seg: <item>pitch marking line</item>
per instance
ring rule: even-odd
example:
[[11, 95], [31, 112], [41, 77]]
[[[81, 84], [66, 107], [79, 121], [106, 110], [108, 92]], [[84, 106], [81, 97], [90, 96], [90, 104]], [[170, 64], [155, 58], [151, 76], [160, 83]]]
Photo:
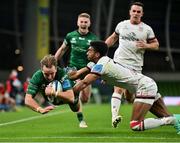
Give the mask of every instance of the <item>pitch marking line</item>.
[[60, 113], [60, 111], [52, 113], [47, 113], [49, 114], [35, 116], [33, 117], [25, 118], [18, 120], [8, 122], [4, 123], [2, 123], [1, 122], [0, 127], [3, 126], [15, 124], [24, 122], [38, 119], [52, 116], [65, 113], [67, 112], [71, 112], [67, 110], [63, 111], [61, 111]]
[[[68, 136], [70, 137], [66, 136], [60, 136], [62, 137], [56, 136], [49, 137], [41, 136], [36, 136], [32, 137], [13, 137], [14, 140], [23, 139], [28, 139], [26, 140], [31, 139], [68, 139], [68, 138], [70, 139], [75, 138], [73, 139], [91, 138], [91, 137], [74, 136], [72, 137]], [[123, 136], [119, 137], [105, 136], [100, 136], [98, 137], [92, 137], [94, 140], [94, 138], [101, 139], [106, 138], [111, 139], [109, 138], [113, 139], [118, 138], [130, 139], [134, 138], [135, 139], [148, 139], [146, 138], [150, 139], [161, 140], [165, 140], [169, 139], [170, 140], [172, 139], [179, 140], [179, 138], [169, 138], [163, 137], [165, 138], [161, 137], [160, 138], [148, 137], [131, 137], [133, 136], [129, 137], [127, 136], [121, 137]], [[0, 139], [9, 139], [11, 138], [5, 137], [1, 137]]]

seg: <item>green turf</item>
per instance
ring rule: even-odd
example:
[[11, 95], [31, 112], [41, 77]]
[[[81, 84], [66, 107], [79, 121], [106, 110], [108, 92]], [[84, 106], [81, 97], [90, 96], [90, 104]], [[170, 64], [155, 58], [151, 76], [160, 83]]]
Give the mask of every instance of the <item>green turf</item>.
[[[129, 125], [130, 118], [132, 105], [122, 105], [121, 112], [123, 120], [119, 127], [115, 129], [111, 127], [111, 121], [110, 104], [95, 105], [95, 104], [84, 105], [84, 113], [89, 127], [85, 129], [80, 129], [78, 126], [78, 122], [74, 113], [70, 111], [68, 106], [64, 105], [45, 115], [41, 115], [26, 108], [21, 108], [19, 112], [14, 112], [0, 113], [0, 142], [180, 142], [180, 135], [177, 135], [175, 129], [171, 126], [164, 126], [159, 128], [146, 131], [142, 132], [134, 132], [130, 130]], [[176, 106], [172, 107], [169, 107], [170, 111], [176, 113], [180, 112], [180, 107]], [[147, 115], [150, 117], [153, 115], [149, 114]]]

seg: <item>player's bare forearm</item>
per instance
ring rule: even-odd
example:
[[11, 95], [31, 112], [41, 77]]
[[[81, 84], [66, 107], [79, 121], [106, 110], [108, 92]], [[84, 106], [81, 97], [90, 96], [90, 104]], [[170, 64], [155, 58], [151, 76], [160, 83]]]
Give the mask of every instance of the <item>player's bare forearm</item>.
[[54, 107], [53, 106], [49, 106], [45, 108], [40, 107], [40, 106], [32, 97], [32, 95], [28, 94], [26, 94], [25, 99], [25, 105], [32, 109], [33, 110], [42, 114], [48, 113], [49, 111], [54, 109]]
[[57, 60], [61, 59], [64, 54], [67, 50], [67, 47], [64, 43], [60, 46], [62, 47], [58, 47], [60, 48], [56, 51], [55, 56], [56, 60]]
[[86, 67], [83, 68], [77, 71], [72, 71], [68, 73], [69, 78], [73, 80], [75, 80], [79, 78], [83, 75], [87, 75], [89, 73], [89, 69]]
[[32, 97], [32, 95], [28, 94], [26, 94], [25, 99], [25, 105], [32, 109], [33, 110], [35, 110], [36, 112], [36, 110], [39, 106], [39, 105]]
[[136, 42], [136, 46], [140, 49], [151, 50], [158, 50], [159, 48], [159, 43], [157, 39], [155, 39], [148, 41], [149, 42], [143, 41], [141, 40]]
[[118, 36], [115, 32], [107, 38], [105, 42], [108, 46], [108, 47], [112, 47], [117, 41], [118, 40]]
[[87, 87], [90, 83], [84, 80], [79, 81], [73, 88], [73, 91], [76, 93], [80, 92], [82, 90]]
[[87, 75], [84, 79], [79, 82], [74, 86], [73, 90], [75, 93], [79, 92], [85, 88], [101, 76], [91, 73]]

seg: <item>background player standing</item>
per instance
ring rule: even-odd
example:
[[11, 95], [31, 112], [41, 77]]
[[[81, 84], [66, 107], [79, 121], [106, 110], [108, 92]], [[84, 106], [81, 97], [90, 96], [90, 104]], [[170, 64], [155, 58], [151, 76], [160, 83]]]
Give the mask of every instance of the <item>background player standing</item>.
[[[106, 40], [108, 47], [109, 47], [113, 46], [119, 39], [119, 45], [115, 52], [114, 57], [114, 61], [130, 69], [135, 72], [142, 73], [142, 69], [143, 65], [144, 57], [145, 50], [158, 50], [159, 48], [159, 44], [151, 27], [143, 22], [142, 21], [141, 19], [144, 13], [143, 14], [143, 9], [144, 5], [140, 2], [135, 2], [130, 5], [130, 9], [129, 12], [130, 18], [129, 20], [125, 20], [117, 24], [115, 31]], [[121, 116], [118, 115], [121, 102], [121, 99], [124, 92], [125, 92], [126, 99], [132, 100], [132, 95], [127, 93], [129, 92], [128, 91], [123, 89], [123, 88], [118, 87], [114, 87], [114, 93], [112, 94], [111, 103], [112, 121], [112, 125], [115, 129], [121, 120]]]
[[[74, 68], [74, 67], [78, 70], [86, 66], [88, 62], [87, 56], [86, 53], [91, 41], [96, 40], [97, 40], [97, 36], [91, 32], [89, 30], [90, 24], [91, 26], [90, 15], [87, 13], [82, 13], [78, 15], [77, 23], [78, 29], [67, 34], [62, 45], [60, 47], [55, 54], [55, 56], [57, 60], [61, 59], [64, 54], [67, 50], [70, 50], [70, 57], [69, 61], [68, 66]], [[88, 86], [80, 92], [80, 101], [82, 101], [82, 103], [87, 103], [91, 95], [91, 85]], [[88, 127], [84, 119], [82, 111], [82, 105], [81, 103], [81, 107], [78, 113], [77, 112], [77, 117], [80, 123], [79, 122], [79, 127], [84, 128]]]

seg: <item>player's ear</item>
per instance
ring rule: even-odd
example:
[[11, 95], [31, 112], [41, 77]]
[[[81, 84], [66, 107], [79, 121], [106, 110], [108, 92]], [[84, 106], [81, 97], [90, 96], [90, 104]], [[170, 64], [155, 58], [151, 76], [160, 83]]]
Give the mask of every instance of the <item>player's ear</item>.
[[89, 21], [88, 27], [92, 26], [91, 25], [91, 21]]
[[143, 11], [142, 14], [142, 18], [144, 14], [144, 13]]
[[98, 58], [101, 56], [99, 52], [96, 52], [95, 56]]

